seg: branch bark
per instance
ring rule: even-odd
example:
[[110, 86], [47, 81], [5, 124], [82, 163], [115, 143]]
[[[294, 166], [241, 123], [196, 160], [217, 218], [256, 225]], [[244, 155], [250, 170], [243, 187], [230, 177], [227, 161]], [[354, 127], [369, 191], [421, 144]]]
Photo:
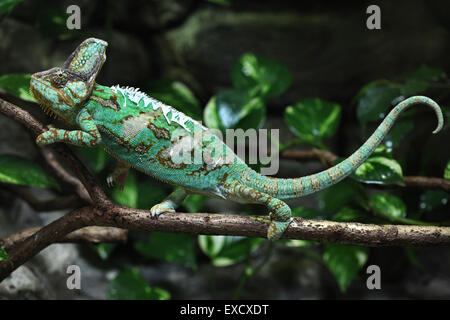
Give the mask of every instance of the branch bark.
[[[79, 229], [68, 234], [58, 241], [58, 243], [86, 243], [97, 244], [106, 242], [109, 243], [123, 243], [127, 241], [128, 230], [112, 227], [107, 227], [91, 226]], [[35, 227], [27, 229], [0, 239], [0, 246], [7, 251], [17, 245], [24, 240], [42, 229], [42, 227]]]

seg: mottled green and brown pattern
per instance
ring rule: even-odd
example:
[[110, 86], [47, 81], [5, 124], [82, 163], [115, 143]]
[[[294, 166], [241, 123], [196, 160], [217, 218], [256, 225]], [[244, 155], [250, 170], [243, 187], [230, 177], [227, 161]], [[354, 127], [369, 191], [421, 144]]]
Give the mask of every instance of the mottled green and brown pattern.
[[[62, 67], [34, 74], [31, 80], [31, 91], [41, 106], [78, 129], [70, 131], [51, 127], [37, 138], [37, 144], [44, 145], [59, 142], [64, 142], [87, 147], [100, 145], [118, 159], [118, 164], [107, 180], [109, 185], [114, 182], [123, 186], [129, 168], [132, 167], [158, 179], [180, 187], [161, 203], [154, 206], [150, 211], [155, 215], [176, 209], [189, 191], [245, 203], [263, 204], [269, 209], [271, 221], [268, 232], [268, 239], [279, 239], [291, 222], [291, 209], [281, 200], [296, 198], [318, 192], [342, 180], [362, 164], [381, 142], [401, 112], [414, 104], [424, 104], [433, 108], [438, 118], [437, 132], [442, 128], [443, 118], [439, 106], [429, 98], [421, 96], [411, 97], [401, 102], [392, 110], [373, 134], [354, 154], [332, 168], [312, 175], [294, 179], [280, 179], [263, 176], [251, 169], [216, 136], [199, 123], [173, 108], [158, 101], [133, 88], [107, 87], [95, 83], [95, 79], [105, 60], [106, 42], [92, 38], [84, 41], [71, 55]], [[176, 160], [178, 154], [185, 158]]]

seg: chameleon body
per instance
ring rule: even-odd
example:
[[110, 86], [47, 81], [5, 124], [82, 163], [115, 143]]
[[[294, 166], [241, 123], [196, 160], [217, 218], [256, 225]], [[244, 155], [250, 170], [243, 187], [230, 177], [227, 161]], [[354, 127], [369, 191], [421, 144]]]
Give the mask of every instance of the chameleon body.
[[[112, 174], [107, 179], [108, 183], [116, 183], [123, 186], [129, 168], [132, 167], [165, 182], [180, 186], [167, 199], [151, 208], [152, 215], [175, 210], [189, 191], [245, 203], [255, 203], [265, 205], [270, 211], [270, 223], [267, 236], [270, 240], [280, 238], [291, 222], [291, 210], [283, 200], [301, 197], [318, 192], [341, 181], [363, 163], [381, 142], [401, 112], [414, 104], [426, 104], [434, 110], [438, 118], [437, 132], [442, 128], [443, 118], [440, 108], [433, 100], [422, 96], [411, 97], [399, 103], [386, 117], [369, 139], [351, 156], [327, 170], [301, 178], [281, 179], [263, 176], [250, 168], [216, 136], [199, 123], [173, 108], [162, 103], [133, 88], [116, 86], [108, 87], [96, 83], [95, 79], [105, 60], [106, 41], [90, 38], [81, 43], [61, 67], [34, 74], [31, 79], [31, 92], [43, 108], [78, 129], [72, 131], [51, 127], [36, 138], [37, 144], [42, 146], [57, 142], [63, 142], [86, 147], [102, 146], [119, 161]], [[178, 161], [175, 156], [178, 152], [192, 161]], [[200, 132], [201, 138], [196, 134]]]

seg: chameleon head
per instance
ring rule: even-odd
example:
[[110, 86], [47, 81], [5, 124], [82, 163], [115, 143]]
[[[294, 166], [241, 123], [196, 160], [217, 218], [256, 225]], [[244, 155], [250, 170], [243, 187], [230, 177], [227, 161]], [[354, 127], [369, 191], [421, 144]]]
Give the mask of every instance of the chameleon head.
[[88, 86], [85, 80], [76, 73], [60, 68], [53, 68], [49, 70], [33, 74], [30, 83], [30, 90], [32, 94], [44, 110], [70, 122], [75, 118], [79, 111], [82, 103], [88, 95]]
[[32, 94], [45, 111], [49, 112], [71, 123], [75, 119], [84, 101], [89, 98], [95, 83], [95, 79], [103, 64], [106, 58], [105, 52], [107, 45], [105, 41], [93, 38], [89, 38], [81, 43], [65, 62], [61, 68], [53, 68], [46, 71], [36, 73], [32, 75], [30, 85], [30, 90]]

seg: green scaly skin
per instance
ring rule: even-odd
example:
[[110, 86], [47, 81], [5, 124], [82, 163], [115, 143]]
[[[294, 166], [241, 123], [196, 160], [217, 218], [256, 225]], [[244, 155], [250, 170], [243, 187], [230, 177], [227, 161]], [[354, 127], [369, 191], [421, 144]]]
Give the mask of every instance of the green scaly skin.
[[[296, 198], [318, 192], [342, 180], [362, 164], [381, 142], [401, 112], [414, 104], [424, 104], [432, 107], [438, 118], [436, 133], [443, 127], [443, 117], [440, 108], [433, 100], [422, 96], [411, 97], [398, 104], [387, 116], [369, 139], [352, 155], [334, 167], [312, 175], [294, 179], [280, 179], [263, 176], [252, 170], [217, 137], [199, 123], [173, 108], [153, 99], [133, 88], [109, 87], [95, 83], [95, 79], [106, 58], [105, 51], [108, 43], [98, 39], [91, 38], [84, 41], [71, 55], [62, 67], [34, 74], [31, 80], [31, 92], [45, 111], [49, 111], [78, 129], [72, 131], [51, 127], [37, 138], [37, 144], [42, 146], [57, 142], [63, 142], [86, 147], [101, 146], [120, 161], [107, 180], [108, 184], [116, 183], [123, 187], [130, 166], [162, 181], [179, 186], [167, 199], [151, 208], [151, 213], [155, 215], [176, 209], [189, 191], [245, 203], [255, 203], [262, 204], [269, 208], [271, 221], [267, 235], [269, 239], [279, 239], [292, 221], [290, 207], [280, 199]], [[188, 156], [188, 161], [177, 158], [177, 154]]]

